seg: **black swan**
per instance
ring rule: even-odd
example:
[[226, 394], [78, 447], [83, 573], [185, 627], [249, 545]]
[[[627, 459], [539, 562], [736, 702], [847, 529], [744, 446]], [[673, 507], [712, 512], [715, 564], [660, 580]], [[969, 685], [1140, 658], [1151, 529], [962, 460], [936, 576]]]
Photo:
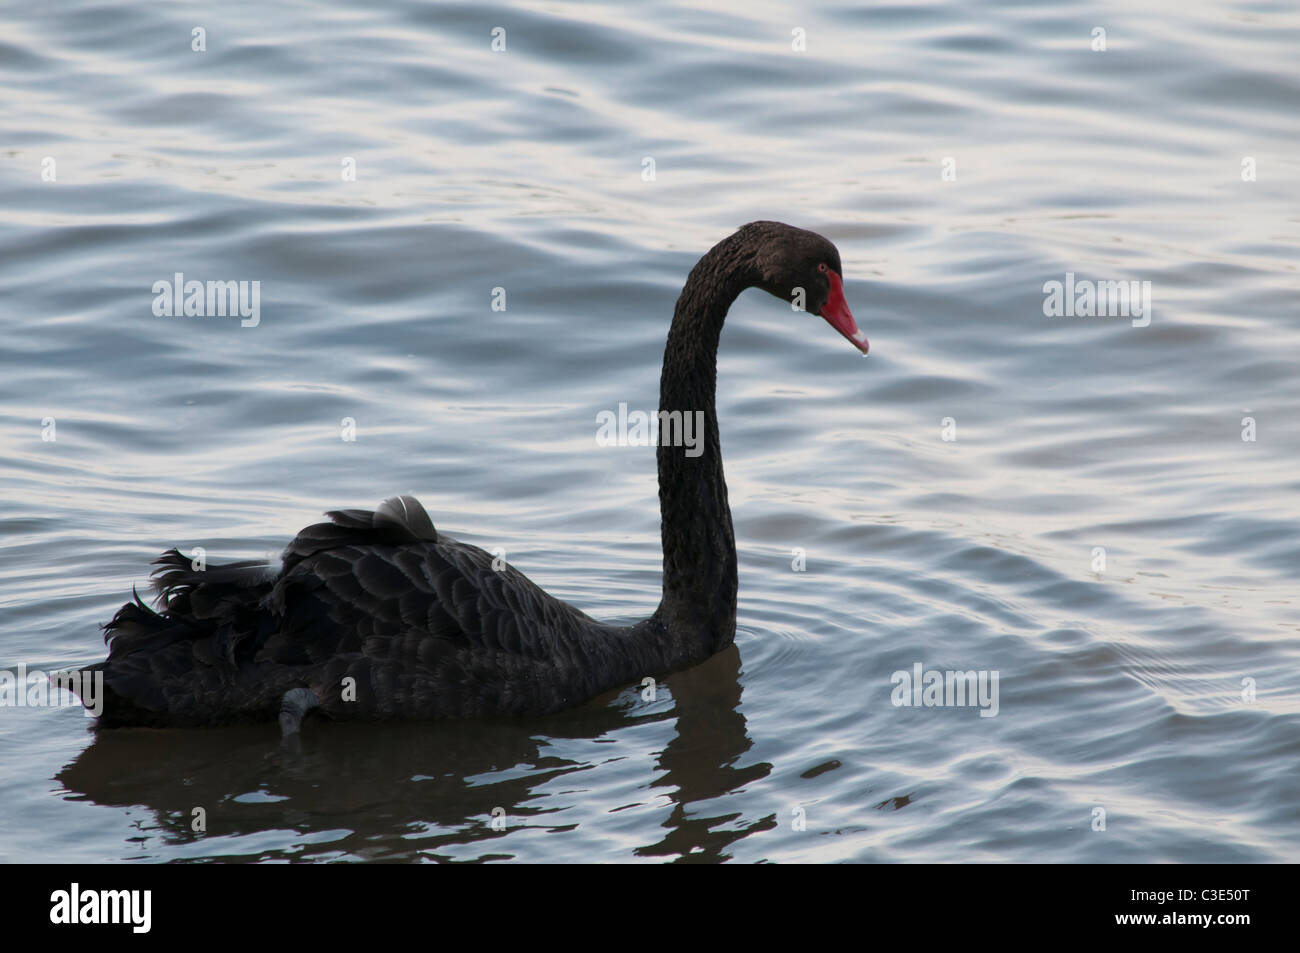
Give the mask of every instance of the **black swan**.
[[603, 624], [543, 591], [511, 566], [495, 571], [491, 554], [437, 531], [421, 504], [410, 495], [389, 499], [375, 511], [345, 510], [327, 513], [332, 521], [305, 527], [289, 545], [278, 568], [254, 561], [209, 566], [200, 572], [175, 548], [155, 561], [159, 611], [154, 612], [136, 595], [105, 625], [108, 659], [80, 671], [83, 677], [102, 673], [100, 727], [217, 725], [277, 718], [286, 737], [296, 735], [306, 712], [315, 709], [334, 719], [432, 718], [543, 714], [575, 706], [608, 689], [688, 668], [733, 643], [736, 622], [737, 562], [715, 412], [716, 352], [728, 308], [741, 292], [753, 286], [820, 315], [866, 355], [869, 346], [843, 298], [840, 254], [824, 236], [780, 223], [760, 221], [746, 225], [708, 251], [694, 267], [677, 302], [665, 349], [660, 388], [660, 411], [704, 412], [703, 452], [660, 442], [657, 453], [663, 553], [663, 598], [652, 616], [629, 627]]

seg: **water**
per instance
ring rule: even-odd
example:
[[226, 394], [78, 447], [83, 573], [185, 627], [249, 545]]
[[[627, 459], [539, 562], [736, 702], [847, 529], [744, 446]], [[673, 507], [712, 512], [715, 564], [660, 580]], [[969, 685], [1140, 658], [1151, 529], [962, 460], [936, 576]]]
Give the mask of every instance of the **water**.
[[[0, 496], [0, 666], [53, 670], [102, 658], [99, 629], [165, 547], [204, 547], [212, 561], [272, 553], [323, 510], [415, 492], [442, 529], [505, 554], [544, 588], [598, 617], [630, 622], [656, 604], [660, 556], [652, 447], [597, 447], [598, 411], [655, 407], [662, 344], [675, 295], [696, 257], [742, 222], [769, 217], [823, 232], [841, 248], [849, 302], [873, 346], [865, 360], [822, 322], [751, 290], [733, 308], [721, 349], [719, 411], [742, 574], [736, 647], [661, 684], [652, 702], [633, 684], [576, 711], [529, 722], [310, 727], [299, 757], [279, 752], [275, 728], [94, 734], [78, 709], [0, 708], [0, 856], [7, 860], [512, 859], [531, 861], [1298, 861], [1300, 853], [1300, 679], [1296, 607], [1300, 557], [1297, 273], [1300, 14], [1289, 3], [904, 4], [810, 9], [751, 1], [693, 5], [223, 4], [9, 6], [0, 17], [1, 187]], [[260, 319], [155, 317], [153, 283], [185, 278], [261, 282]], [[895, 707], [891, 673], [922, 668], [999, 673], [997, 717], [970, 707]], [[1045, 316], [1045, 282], [1149, 280], [1151, 319]]]

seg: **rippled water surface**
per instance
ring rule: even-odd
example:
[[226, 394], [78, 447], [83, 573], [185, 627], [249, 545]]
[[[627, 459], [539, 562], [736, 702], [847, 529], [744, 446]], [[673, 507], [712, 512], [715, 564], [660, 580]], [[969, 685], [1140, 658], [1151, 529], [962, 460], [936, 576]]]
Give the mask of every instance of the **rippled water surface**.
[[[737, 646], [643, 695], [636, 684], [559, 716], [520, 722], [309, 726], [300, 754], [279, 751], [276, 728], [95, 732], [74, 707], [0, 707], [0, 857], [9, 860], [387, 859], [573, 861], [1300, 861], [1300, 520], [1297, 242], [1300, 237], [1300, 14], [1292, 3], [608, 4], [331, 3], [27, 4], [0, 13], [0, 304], [0, 666], [50, 671], [103, 657], [100, 629], [165, 547], [204, 547], [212, 560], [266, 555], [325, 510], [415, 492], [443, 530], [505, 554], [544, 588], [600, 618], [633, 621], [657, 603], [660, 558], [653, 447], [597, 447], [595, 415], [619, 405], [653, 410], [664, 337], [675, 296], [697, 256], [744, 221], [769, 217], [823, 232], [841, 249], [849, 302], [873, 346], [865, 361], [819, 320], [750, 290], [733, 307], [719, 354], [719, 415], [742, 574]], [[895, 707], [891, 674], [917, 666], [999, 674], [997, 717], [966, 707]], [[154, 282], [186, 279], [260, 281], [260, 321], [154, 315]], [[1046, 316], [1044, 284], [1075, 281], [1150, 281], [1150, 318]]]

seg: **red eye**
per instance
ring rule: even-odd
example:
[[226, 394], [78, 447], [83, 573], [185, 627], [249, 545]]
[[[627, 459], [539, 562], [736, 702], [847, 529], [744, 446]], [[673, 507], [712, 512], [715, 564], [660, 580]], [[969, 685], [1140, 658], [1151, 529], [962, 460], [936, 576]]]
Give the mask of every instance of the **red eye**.
[[821, 263], [817, 266], [817, 270], [822, 273], [828, 273], [828, 267], [825, 263]]

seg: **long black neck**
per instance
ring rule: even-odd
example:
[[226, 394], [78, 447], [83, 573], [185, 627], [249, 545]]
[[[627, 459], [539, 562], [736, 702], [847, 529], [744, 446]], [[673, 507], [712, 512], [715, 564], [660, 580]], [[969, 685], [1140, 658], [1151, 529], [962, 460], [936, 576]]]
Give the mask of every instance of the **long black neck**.
[[[712, 248], [693, 269], [678, 300], [665, 351], [660, 388], [660, 437], [657, 453], [663, 553], [663, 595], [657, 616], [677, 637], [699, 645], [705, 655], [731, 644], [736, 629], [737, 559], [721, 456], [716, 411], [716, 354], [725, 317], [736, 296], [756, 282], [752, 252], [739, 232]], [[669, 445], [669, 420], [691, 421], [693, 439], [693, 445]]]

